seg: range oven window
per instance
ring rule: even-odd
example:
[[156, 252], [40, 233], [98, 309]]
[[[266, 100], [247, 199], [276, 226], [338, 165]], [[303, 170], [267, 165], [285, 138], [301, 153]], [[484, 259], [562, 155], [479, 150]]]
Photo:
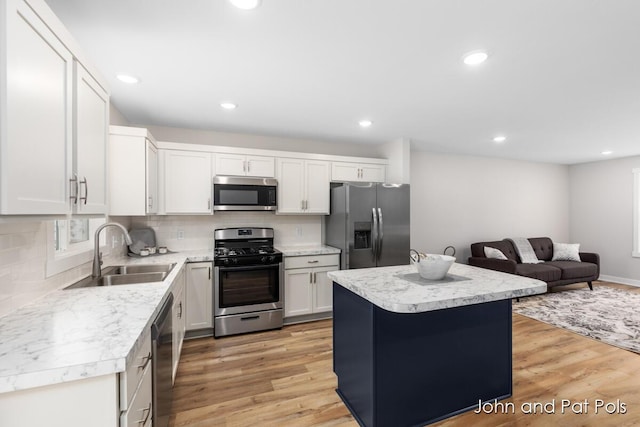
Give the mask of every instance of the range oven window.
[[220, 267], [219, 272], [220, 285], [218, 299], [220, 308], [225, 308], [257, 304], [277, 302], [280, 300], [279, 289], [279, 264], [268, 266], [230, 267]]

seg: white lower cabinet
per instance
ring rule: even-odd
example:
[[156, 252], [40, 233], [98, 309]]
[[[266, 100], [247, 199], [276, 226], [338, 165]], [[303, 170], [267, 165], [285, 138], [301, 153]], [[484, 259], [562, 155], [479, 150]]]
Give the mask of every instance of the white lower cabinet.
[[191, 331], [204, 330], [213, 328], [212, 307], [213, 307], [212, 284], [212, 262], [187, 263], [187, 274], [185, 294], [186, 324], [186, 331]]
[[175, 382], [175, 377], [176, 375], [184, 338], [186, 329], [185, 305], [184, 301], [185, 293], [185, 269], [181, 270], [176, 279], [173, 292], [174, 298], [172, 309], [173, 320], [172, 353], [173, 366], [172, 371], [172, 383]]
[[339, 269], [339, 254], [319, 255], [307, 256], [285, 257], [285, 295], [284, 314], [285, 318], [332, 311], [332, 283], [327, 276], [327, 272]]

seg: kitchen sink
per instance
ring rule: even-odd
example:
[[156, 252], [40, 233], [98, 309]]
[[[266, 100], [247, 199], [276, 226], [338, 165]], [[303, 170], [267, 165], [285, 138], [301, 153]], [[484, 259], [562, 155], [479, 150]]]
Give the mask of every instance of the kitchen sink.
[[175, 263], [170, 264], [127, 265], [105, 267], [102, 271], [102, 276], [95, 278], [90, 276], [75, 283], [65, 288], [65, 290], [89, 287], [106, 286], [113, 286], [131, 284], [159, 282], [163, 281], [174, 267]]

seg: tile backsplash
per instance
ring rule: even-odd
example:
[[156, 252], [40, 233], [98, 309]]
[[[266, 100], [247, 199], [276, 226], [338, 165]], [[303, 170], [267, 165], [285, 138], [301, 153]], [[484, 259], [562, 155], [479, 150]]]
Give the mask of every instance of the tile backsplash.
[[[213, 250], [213, 229], [231, 227], [273, 227], [275, 232], [275, 244], [288, 246], [320, 244], [322, 240], [323, 216], [282, 216], [264, 212], [224, 212], [209, 216], [162, 216], [140, 217], [113, 217], [108, 220], [119, 222], [129, 229], [140, 227], [152, 227], [155, 231], [158, 246], [167, 246], [171, 251], [200, 250]], [[49, 238], [46, 221], [21, 221], [17, 222], [0, 223], [0, 318], [38, 298], [75, 282], [91, 273], [91, 261], [50, 277], [46, 277], [47, 247]], [[111, 234], [120, 238], [120, 232], [113, 228], [107, 228], [101, 234], [101, 242], [112, 242]], [[115, 251], [115, 255], [124, 255], [127, 247], [123, 246]], [[109, 262], [110, 255], [105, 254], [104, 261]]]
[[[91, 274], [91, 262], [86, 263], [50, 277], [46, 277], [47, 250], [48, 240], [54, 238], [47, 233], [47, 221], [26, 221], [0, 223], [0, 317], [9, 313], [48, 293], [64, 287], [86, 276]], [[111, 240], [111, 230], [107, 229], [102, 233], [102, 242]], [[126, 247], [122, 246], [119, 250], [114, 251], [115, 254], [123, 254]], [[128, 218], [122, 218], [119, 222], [128, 227]], [[104, 260], [108, 263], [110, 255], [105, 254]], [[103, 236], [106, 231], [107, 237]]]
[[158, 246], [165, 246], [172, 251], [198, 250], [202, 249], [213, 250], [213, 232], [216, 228], [239, 227], [270, 227], [274, 229], [275, 237], [274, 236], [275, 245], [300, 246], [322, 243], [322, 216], [294, 216], [290, 215], [284, 216], [266, 212], [219, 212], [212, 216], [163, 216], [135, 217], [131, 218], [131, 228], [144, 227], [150, 227], [154, 229]]

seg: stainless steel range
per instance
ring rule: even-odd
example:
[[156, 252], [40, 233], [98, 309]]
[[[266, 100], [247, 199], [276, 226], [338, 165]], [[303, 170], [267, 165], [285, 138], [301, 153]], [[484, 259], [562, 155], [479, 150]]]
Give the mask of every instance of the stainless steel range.
[[214, 336], [216, 337], [262, 330], [281, 328], [283, 324], [283, 295], [284, 275], [282, 253], [273, 247], [274, 232], [272, 228], [227, 228], [214, 230]]

